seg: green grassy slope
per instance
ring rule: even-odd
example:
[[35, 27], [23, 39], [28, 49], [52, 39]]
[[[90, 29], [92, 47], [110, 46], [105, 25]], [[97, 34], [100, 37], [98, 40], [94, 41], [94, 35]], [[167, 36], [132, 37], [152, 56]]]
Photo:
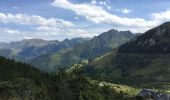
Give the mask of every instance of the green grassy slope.
[[170, 90], [170, 84], [169, 86], [170, 81], [169, 76], [170, 78], [170, 64], [169, 60], [170, 58], [170, 54], [141, 54], [133, 53], [127, 54], [123, 53], [119, 53], [116, 51], [112, 52], [109, 53], [109, 54], [102, 57], [102, 58], [95, 60], [91, 63], [81, 68], [81, 72], [85, 73], [86, 75], [91, 77], [94, 79], [104, 80], [110, 82], [126, 84], [136, 86], [152, 88], [155, 88], [167, 90], [167, 91]]

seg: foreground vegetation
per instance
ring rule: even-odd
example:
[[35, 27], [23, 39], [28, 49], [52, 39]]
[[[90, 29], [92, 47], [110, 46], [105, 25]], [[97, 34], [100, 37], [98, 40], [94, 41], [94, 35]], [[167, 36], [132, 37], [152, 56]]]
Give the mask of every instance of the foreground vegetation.
[[[1, 62], [0, 69], [0, 100], [135, 100], [135, 94], [130, 95], [131, 91], [129, 91], [130, 87], [118, 85], [116, 85], [105, 83], [101, 83], [97, 81], [91, 81], [91, 80], [84, 77], [75, 71], [71, 72], [73, 73], [62, 71], [62, 70], [58, 73], [46, 74], [48, 73], [41, 72], [38, 70], [26, 64], [20, 63], [13, 61], [0, 57], [0, 64]], [[132, 89], [133, 92], [136, 89]]]

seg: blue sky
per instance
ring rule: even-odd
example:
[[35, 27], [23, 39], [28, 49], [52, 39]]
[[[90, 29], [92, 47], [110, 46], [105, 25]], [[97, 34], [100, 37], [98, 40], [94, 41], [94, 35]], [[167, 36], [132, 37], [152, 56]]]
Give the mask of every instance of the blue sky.
[[0, 42], [6, 42], [22, 40], [22, 39], [39, 38], [49, 40], [62, 40], [66, 38], [85, 37], [92, 37], [110, 29], [125, 30], [129, 30], [135, 33], [140, 32], [144, 32], [147, 30], [160, 24], [170, 20], [170, 0], [0, 0]]

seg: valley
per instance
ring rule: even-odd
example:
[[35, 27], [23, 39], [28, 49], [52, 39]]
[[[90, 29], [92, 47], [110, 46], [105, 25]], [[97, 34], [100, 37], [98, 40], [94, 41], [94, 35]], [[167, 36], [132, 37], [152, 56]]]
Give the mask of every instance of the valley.
[[0, 99], [20, 100], [20, 99], [27, 100], [31, 99], [40, 100], [52, 100], [56, 99], [63, 100], [87, 100], [104, 100], [144, 100], [151, 97], [140, 96], [143, 91], [153, 92], [155, 96], [160, 93], [165, 97], [168, 96], [170, 88], [170, 66], [169, 58], [170, 60], [169, 48], [170, 44], [169, 39], [170, 22], [167, 22], [140, 35], [136, 35], [128, 31], [120, 31], [113, 29], [110, 30], [92, 38], [80, 38], [66, 39], [62, 41], [53, 40], [49, 41], [38, 39], [23, 40], [18, 42], [4, 43], [0, 43], [0, 55], [4, 57], [0, 57]]

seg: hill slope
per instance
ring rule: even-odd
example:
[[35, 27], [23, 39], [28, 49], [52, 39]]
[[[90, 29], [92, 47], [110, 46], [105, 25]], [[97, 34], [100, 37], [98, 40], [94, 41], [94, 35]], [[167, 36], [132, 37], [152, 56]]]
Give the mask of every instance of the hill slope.
[[144, 34], [136, 38], [131, 41], [128, 42], [119, 48], [119, 51], [122, 52], [128, 52], [126, 53], [130, 52], [143, 53], [170, 53], [170, 22], [166, 22], [168, 23], [165, 23], [158, 27], [152, 29], [148, 31]]
[[58, 53], [44, 55], [36, 58], [31, 61], [32, 64], [39, 67], [39, 68], [45, 70], [43, 69], [50, 71], [56, 71], [60, 65], [61, 68], [62, 67], [67, 67], [71, 65], [72, 64], [78, 63], [82, 61], [83, 60], [93, 59], [94, 58], [104, 54], [105, 53], [112, 50], [112, 49], [117, 47], [122, 44], [128, 41], [134, 37], [135, 35], [128, 31], [118, 31], [113, 29], [106, 32], [105, 32], [98, 36], [96, 36], [89, 41], [83, 43], [75, 46], [73, 49], [65, 51], [57, 52]]
[[[120, 93], [116, 91], [115, 90], [115, 89], [107, 85], [103, 86], [99, 86], [99, 82], [91, 81], [79, 75], [71, 73], [66, 73], [63, 71], [57, 74], [56, 73], [52, 74], [48, 74], [41, 72], [38, 70], [26, 64], [16, 62], [0, 57], [0, 100], [132, 100], [132, 98], [136, 99], [135, 98], [130, 96], [128, 97], [126, 93], [124, 91]], [[119, 91], [123, 90], [120, 87]], [[132, 88], [130, 88], [126, 87], [128, 90]], [[116, 85], [117, 87], [120, 85]]]
[[162, 88], [166, 89], [170, 89], [169, 83], [170, 81], [169, 77], [170, 77], [170, 65], [169, 61], [170, 57], [169, 49], [170, 41], [168, 36], [170, 29], [170, 23], [166, 23], [164, 24], [148, 31], [144, 34], [128, 42], [116, 49], [100, 58], [96, 60], [86, 66], [83, 67], [81, 71], [87, 75], [95, 79], [99, 79], [104, 80], [111, 82], [113, 82], [127, 84], [145, 87], [149, 86], [150, 87]]

